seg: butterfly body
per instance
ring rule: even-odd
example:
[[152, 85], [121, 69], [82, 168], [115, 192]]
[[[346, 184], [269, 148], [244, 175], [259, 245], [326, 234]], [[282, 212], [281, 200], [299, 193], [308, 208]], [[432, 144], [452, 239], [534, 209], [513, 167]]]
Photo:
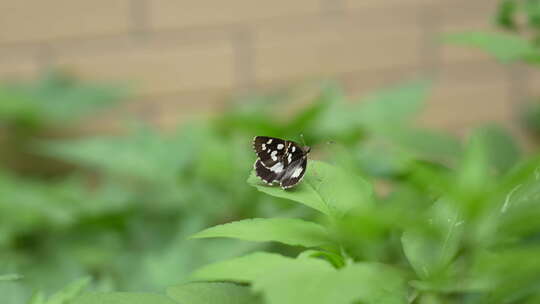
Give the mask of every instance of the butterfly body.
[[256, 136], [253, 140], [253, 148], [258, 157], [254, 165], [257, 176], [263, 181], [268, 184], [279, 183], [283, 189], [291, 188], [300, 182], [304, 175], [307, 167], [307, 156], [310, 151], [310, 147], [306, 146], [302, 146], [295, 142], [272, 137], [260, 136]]

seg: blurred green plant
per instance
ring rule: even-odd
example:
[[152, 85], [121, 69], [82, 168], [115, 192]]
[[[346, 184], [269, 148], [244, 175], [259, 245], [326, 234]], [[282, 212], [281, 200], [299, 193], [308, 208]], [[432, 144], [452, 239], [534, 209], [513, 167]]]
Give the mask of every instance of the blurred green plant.
[[0, 86], [0, 119], [3, 128], [7, 128], [19, 130], [26, 129], [31, 131], [42, 128], [55, 126], [64, 127], [71, 122], [76, 122], [83, 117], [109, 107], [115, 102], [126, 96], [126, 91], [115, 86], [100, 84], [84, 84], [76, 81], [68, 75], [55, 71], [47, 74], [31, 83], [5, 83]]
[[55, 133], [68, 131], [75, 124], [85, 117], [89, 117], [112, 106], [127, 96], [127, 90], [116, 86], [101, 84], [87, 84], [76, 81], [68, 75], [57, 71], [51, 71], [38, 79], [25, 83], [0, 83], [0, 146], [4, 147], [0, 151], [0, 163], [2, 167], [37, 174], [51, 174], [49, 167], [58, 167], [58, 163], [49, 165], [50, 160], [44, 160], [33, 154], [28, 146], [29, 142], [38, 138], [44, 138], [61, 135]]
[[[407, 196], [400, 196], [402, 189], [397, 190], [396, 199], [388, 200], [374, 196], [368, 183], [361, 177], [343, 167], [312, 161], [304, 182], [291, 192], [265, 186], [252, 174], [248, 182], [263, 192], [278, 197], [285, 197], [321, 212], [324, 216], [318, 224], [297, 219], [267, 219], [245, 220], [211, 228], [194, 235], [195, 238], [225, 237], [256, 241], [272, 241], [307, 248], [295, 258], [269, 253], [258, 253], [206, 266], [194, 273], [193, 278], [197, 280], [225, 280], [250, 283], [254, 292], [260, 292], [267, 303], [399, 303], [422, 302], [427, 300], [445, 303], [504, 303], [509, 301], [523, 303], [537, 297], [539, 290], [534, 288], [539, 282], [535, 240], [529, 238], [540, 233], [536, 221], [521, 222], [525, 229], [510, 231], [507, 226], [513, 216], [522, 217], [532, 212], [536, 214], [538, 208], [531, 208], [539, 199], [527, 191], [515, 193], [516, 189], [537, 183], [538, 158], [526, 161], [515, 167], [506, 174], [494, 174], [493, 170], [500, 166], [498, 159], [490, 157], [489, 143], [499, 139], [486, 131], [473, 135], [456, 170], [442, 171], [418, 163], [414, 169], [424, 177], [418, 181], [425, 189], [437, 184], [433, 198], [407, 200]], [[516, 263], [527, 265], [513, 270]], [[515, 162], [515, 157], [510, 155], [507, 162]], [[417, 192], [416, 186], [406, 190]], [[492, 263], [485, 263], [488, 256]], [[512, 270], [512, 276], [504, 273]]]
[[[519, 149], [505, 130], [490, 125], [480, 129], [465, 148], [455, 137], [415, 125], [415, 116], [423, 108], [432, 83], [420, 79], [384, 89], [360, 99], [346, 97], [337, 84], [327, 83], [307, 101], [295, 90], [262, 97], [251, 97], [232, 105], [226, 112], [206, 121], [190, 122], [167, 134], [138, 123], [123, 135], [49, 139], [38, 135], [25, 136], [23, 150], [70, 166], [70, 170], [48, 177], [7, 166], [0, 169], [0, 274], [18, 273], [25, 277], [0, 276], [0, 302], [14, 303], [346, 303], [450, 301], [480, 299], [490, 290], [502, 290], [495, 300], [517, 295], [521, 301], [530, 295], [501, 276], [517, 249], [522, 258], [534, 254], [521, 244], [536, 233], [536, 224], [526, 224], [536, 217], [533, 192], [536, 161], [523, 162]], [[332, 163], [313, 160], [304, 182], [291, 192], [262, 186], [253, 175], [244, 183], [255, 158], [249, 142], [254, 135], [267, 135], [299, 140], [302, 133], [318, 159], [330, 159]], [[33, 125], [43, 130], [56, 123], [40, 111]], [[533, 287], [535, 263], [531, 261], [526, 269], [513, 271], [514, 281], [525, 272]], [[71, 281], [75, 284], [46, 299], [45, 295]], [[281, 110], [284, 103], [297, 111], [284, 117]], [[4, 133], [19, 139], [19, 132], [10, 127]], [[505, 212], [496, 217], [492, 210], [504, 207]], [[95, 283], [75, 280], [90, 275]], [[227, 280], [223, 282], [190, 282], [190, 280]], [[500, 267], [492, 268], [486, 259], [496, 261]], [[6, 121], [17, 121], [14, 110]], [[386, 185], [386, 192], [374, 191], [382, 184]], [[79, 117], [92, 113], [81, 110]], [[189, 236], [206, 240], [187, 240]]]
[[195, 234], [191, 238], [230, 238], [255, 242], [278, 242], [300, 250], [295, 257], [269, 252], [257, 252], [204, 266], [193, 273], [192, 282], [168, 288], [166, 294], [98, 293], [83, 295], [79, 300], [83, 303], [121, 303], [121, 299], [139, 299], [139, 303], [311, 303], [535, 303], [539, 296], [540, 264], [537, 260], [540, 211], [538, 201], [538, 179], [539, 157], [520, 161], [513, 148], [502, 151], [490, 149], [497, 146], [514, 145], [513, 140], [492, 125], [473, 134], [454, 168], [441, 169], [425, 162], [413, 161], [409, 163], [411, 175], [409, 179], [394, 179], [391, 193], [382, 196], [373, 191], [373, 184], [349, 166], [311, 160], [305, 180], [291, 191], [263, 185], [252, 172], [247, 182], [265, 194], [298, 203], [315, 211], [318, 215], [307, 220], [296, 217], [275, 217], [241, 220], [209, 228]]
[[[495, 24], [505, 32], [500, 32], [470, 31], [458, 33], [450, 33], [444, 36], [443, 40], [448, 43], [478, 48], [500, 61], [504, 63], [522, 63], [535, 68], [540, 64], [540, 0], [500, 0], [498, 3], [497, 12], [494, 19]], [[523, 125], [537, 141], [540, 131], [540, 103], [537, 96], [530, 100], [524, 101], [524, 105], [519, 110], [519, 117]]]

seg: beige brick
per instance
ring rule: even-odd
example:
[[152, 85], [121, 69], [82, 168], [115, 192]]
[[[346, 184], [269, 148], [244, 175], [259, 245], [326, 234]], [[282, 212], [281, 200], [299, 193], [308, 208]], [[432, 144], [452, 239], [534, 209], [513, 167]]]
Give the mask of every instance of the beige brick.
[[360, 26], [357, 22], [348, 20], [335, 24], [324, 24], [290, 28], [285, 27], [277, 28], [262, 29], [257, 32], [254, 41], [255, 61], [254, 66], [257, 82], [276, 82], [309, 77], [332, 76], [337, 74], [386, 68], [397, 68], [405, 66], [419, 66], [419, 52], [421, 36], [421, 32], [418, 28], [405, 26], [392, 28], [368, 27]]
[[201, 91], [186, 92], [156, 97], [142, 97], [127, 101], [112, 110], [107, 111], [93, 117], [82, 123], [76, 133], [83, 135], [92, 135], [102, 133], [124, 133], [129, 132], [133, 117], [142, 122], [148, 123], [164, 131], [172, 131], [177, 130], [177, 127], [185, 123], [195, 121], [206, 118], [222, 111], [231, 92], [230, 90], [205, 90]]
[[434, 90], [426, 110], [421, 117], [421, 121], [428, 126], [450, 130], [460, 134], [465, 134], [472, 128], [488, 122], [496, 122], [506, 126], [514, 125], [512, 104], [510, 99], [507, 80], [502, 68], [495, 64], [491, 66], [481, 63], [476, 65], [468, 64], [456, 65], [444, 67], [441, 74], [436, 79]]
[[434, 6], [439, 10], [439, 14], [442, 18], [442, 22], [445, 27], [461, 27], [464, 23], [471, 22], [478, 22], [484, 24], [491, 24], [496, 12], [499, 1], [487, 0], [448, 0], [446, 1], [442, 1]]
[[[472, 128], [487, 122], [496, 121], [508, 127], [515, 127], [511, 102], [509, 98], [508, 85], [504, 67], [496, 63], [476, 62], [468, 62], [443, 66], [439, 74], [432, 77], [433, 83], [433, 89], [426, 102], [426, 109], [418, 115], [418, 120], [422, 125], [455, 133], [463, 136]], [[421, 77], [429, 77], [420, 72], [410, 69], [397, 69], [393, 68], [386, 70], [355, 73], [344, 78], [343, 82], [346, 86], [348, 92], [354, 97], [362, 97], [369, 94], [375, 90], [381, 89]]]
[[308, 14], [318, 14], [321, 10], [320, 1], [304, 0], [289, 1], [281, 0], [270, 1], [254, 0], [239, 0], [219, 1], [197, 0], [149, 0], [151, 27], [155, 29], [177, 29], [204, 26], [219, 26], [235, 24], [244, 24], [272, 18]]
[[404, 6], [420, 6], [429, 4], [433, 4], [439, 2], [438, 0], [345, 0], [345, 6], [349, 9], [363, 9], [377, 7], [385, 7], [389, 12], [393, 13], [395, 12], [393, 8]]
[[486, 52], [477, 48], [468, 46], [446, 43], [442, 43], [441, 49], [442, 63], [445, 64], [451, 64], [465, 62], [476, 62], [480, 61], [487, 62], [494, 62], [497, 60], [495, 58]]
[[207, 118], [222, 112], [226, 105], [231, 92], [228, 90], [208, 90], [199, 92], [189, 92], [152, 100], [148, 100], [142, 104], [141, 110], [145, 111], [148, 108], [153, 109], [154, 115], [148, 117], [148, 121], [161, 128], [167, 130], [173, 130], [183, 123], [197, 121]]
[[21, 80], [27, 80], [35, 78], [37, 76], [39, 69], [37, 62], [37, 50], [14, 48], [2, 48], [0, 51], [0, 81]]
[[494, 61], [485, 61], [482, 60], [478, 61], [457, 62], [450, 64], [441, 66], [435, 78], [436, 81], [445, 84], [461, 86], [471, 86], [473, 87], [479, 84], [487, 84], [491, 83], [494, 85], [499, 85], [508, 81], [507, 70], [508, 66], [500, 64]]
[[147, 45], [134, 46], [100, 52], [94, 51], [88, 53], [80, 52], [75, 49], [73, 54], [68, 53], [59, 55], [58, 63], [60, 67], [66, 68], [85, 78], [103, 81], [129, 82], [137, 91], [137, 95], [156, 95], [188, 90], [200, 90], [218, 88], [229, 88], [235, 85], [233, 48], [228, 41], [215, 41], [202, 44], [175, 44], [151, 43]]
[[24, 60], [23, 61], [11, 62], [6, 62], [0, 63], [0, 81], [8, 81], [27, 80], [32, 79], [36, 77], [38, 73], [38, 67], [33, 60]]
[[62, 0], [33, 1], [28, 0], [2, 0], [0, 4], [0, 43], [8, 43], [34, 41], [50, 39], [76, 37], [87, 35], [101, 35], [123, 33], [128, 31], [130, 25], [129, 12], [129, 0], [104, 0], [84, 1]]
[[224, 89], [213, 89], [215, 90], [192, 91], [188, 91], [180, 93], [155, 97], [145, 97], [139, 98], [125, 105], [124, 109], [129, 112], [136, 114], [143, 118], [148, 118], [164, 116], [172, 116], [177, 115], [181, 116], [191, 112], [216, 112], [222, 109], [226, 103], [227, 97], [231, 95], [231, 90]]
[[371, 27], [376, 26], [384, 28], [399, 28], [404, 27], [408, 29], [411, 26], [417, 26], [421, 25], [422, 19], [424, 17], [425, 13], [421, 6], [418, 2], [423, 0], [414, 0], [398, 1], [396, 0], [372, 1], [371, 0], [366, 2], [362, 1], [358, 1], [358, 6], [355, 6], [345, 11], [345, 15], [350, 18], [354, 19], [359, 26], [366, 26]]
[[394, 68], [378, 70], [368, 70], [355, 73], [348, 75], [341, 76], [338, 78], [343, 85], [348, 96], [357, 100], [379, 90], [417, 79], [428, 77], [427, 73], [424, 74], [416, 69], [409, 67], [405, 67], [401, 68]]
[[422, 121], [429, 126], [453, 129], [459, 131], [468, 129], [489, 122], [496, 122], [504, 124], [508, 124], [512, 119], [512, 111], [504, 87], [496, 87], [490, 84], [483, 84], [472, 87], [446, 86], [441, 86], [436, 88], [425, 112], [422, 117]]
[[[494, 59], [491, 55], [486, 52], [474, 47], [443, 42], [441, 39], [441, 49], [443, 62], [448, 63], [468, 61], [493, 61]], [[442, 35], [447, 35], [470, 32], [493, 32], [497, 29], [492, 25], [485, 22], [487, 21], [480, 18], [474, 20], [464, 20], [461, 22], [457, 22], [449, 24], [443, 27]]]
[[532, 98], [540, 99], [540, 69], [534, 69], [530, 68], [532, 69], [528, 69], [529, 73], [528, 87], [529, 87], [531, 92], [529, 92], [529, 96], [530, 94]]
[[[495, 13], [497, 1], [485, 0], [477, 0], [473, 1], [465, 0], [456, 0], [454, 1], [444, 1], [437, 5], [440, 17], [442, 35], [449, 34], [476, 31], [494, 31], [496, 28], [493, 23], [493, 18]], [[476, 48], [472, 47], [451, 44], [441, 42], [442, 48], [442, 58], [444, 63], [460, 62], [467, 61], [490, 61], [494, 59], [488, 54]]]

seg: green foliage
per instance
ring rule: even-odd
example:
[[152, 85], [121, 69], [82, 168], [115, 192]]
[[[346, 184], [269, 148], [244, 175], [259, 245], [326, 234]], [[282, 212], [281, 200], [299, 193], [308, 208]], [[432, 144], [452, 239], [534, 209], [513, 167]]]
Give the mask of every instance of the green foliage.
[[499, 5], [496, 17], [496, 22], [501, 26], [507, 29], [512, 30], [518, 29], [517, 28], [516, 20], [514, 20], [514, 15], [516, 14], [518, 6], [516, 1], [512, 0], [502, 0]]
[[[537, 204], [539, 196], [531, 195], [529, 191], [536, 191], [537, 169], [540, 164], [537, 159], [519, 164], [519, 152], [510, 137], [498, 128], [489, 125], [474, 133], [455, 167], [442, 170], [427, 163], [416, 163], [410, 180], [396, 181], [395, 198], [392, 193], [386, 198], [374, 196], [368, 184], [363, 178], [336, 165], [313, 161], [304, 182], [295, 189], [287, 190], [262, 185], [252, 175], [248, 182], [262, 192], [276, 197], [289, 199], [320, 211], [327, 219], [315, 220], [330, 232], [333, 245], [321, 244], [293, 258], [277, 254], [261, 252], [208, 265], [193, 273], [193, 280], [227, 281], [249, 283], [253, 291], [261, 293], [266, 303], [401, 303], [432, 301], [447, 303], [487, 303], [511, 301], [516, 302], [528, 301], [538, 296], [538, 281], [535, 243], [540, 232], [536, 224], [538, 217], [530, 203]], [[287, 233], [292, 239], [304, 228], [289, 232], [279, 221], [264, 220], [268, 238], [251, 236], [258, 233], [257, 228], [250, 229], [250, 221], [228, 224], [235, 229], [225, 229], [227, 225], [206, 229], [200, 234], [212, 237], [226, 237], [258, 241], [273, 241], [286, 238]], [[513, 234], [508, 215], [517, 213], [528, 218], [519, 222], [524, 226]], [[336, 178], [336, 174], [321, 174], [321, 168], [326, 172], [337, 172], [344, 175], [343, 179]], [[404, 189], [417, 195], [403, 196]], [[318, 183], [315, 187], [311, 184], [316, 178]], [[425, 196], [424, 200], [417, 200], [417, 196]], [[347, 200], [358, 203], [343, 204]], [[516, 262], [525, 265], [518, 268]], [[298, 243], [282, 241], [294, 245]], [[323, 191], [332, 188], [333, 192]]]
[[150, 293], [133, 293], [113, 292], [111, 293], [88, 293], [81, 297], [77, 298], [76, 303], [85, 304], [147, 304], [151, 303], [156, 304], [176, 304], [176, 302], [169, 298], [163, 295]]
[[59, 291], [47, 298], [45, 296], [42, 292], [38, 292], [33, 295], [28, 302], [28, 304], [66, 304], [73, 303], [73, 301], [81, 295], [83, 291], [87, 288], [90, 283], [90, 278], [84, 278], [75, 281], [71, 283]]
[[501, 128], [495, 125], [491, 125], [479, 129], [478, 132], [481, 140], [486, 148], [487, 152], [488, 161], [493, 164], [496, 169], [501, 173], [505, 173], [516, 165], [521, 156], [519, 148], [517, 144], [508, 132]]
[[540, 136], [540, 103], [537, 101], [531, 102], [523, 107], [520, 112], [520, 117], [522, 125], [526, 128], [530, 135], [537, 141]]
[[[502, 62], [507, 63], [511, 63], [515, 62], [522, 63], [535, 67], [540, 64], [540, 0], [500, 0], [495, 18], [495, 23], [506, 32], [502, 33], [498, 32], [482, 32], [470, 31], [459, 33], [450, 33], [444, 36], [444, 41], [448, 43], [473, 47], [477, 48], [493, 56]], [[526, 127], [535, 138], [537, 140], [540, 133], [540, 107], [537, 97], [532, 100], [527, 100], [520, 109], [520, 118], [524, 127]]]
[[500, 0], [495, 20], [496, 24], [505, 30], [507, 33], [481, 32], [474, 32], [452, 33], [446, 36], [445, 41], [451, 43], [475, 47], [480, 49], [492, 55], [503, 62], [523, 62], [536, 65], [540, 62], [540, 51], [538, 48], [540, 40], [540, 1], [536, 0]]
[[323, 245], [331, 242], [325, 228], [317, 224], [298, 219], [278, 218], [270, 219], [247, 219], [209, 228], [192, 236], [192, 238], [205, 238], [226, 237], [235, 238], [243, 240], [263, 242], [268, 241], [280, 242], [288, 245], [297, 246], [313, 247]]
[[498, 25], [505, 29], [516, 33], [523, 32], [528, 34], [532, 34], [532, 40], [536, 45], [540, 41], [538, 40], [540, 31], [540, 1], [536, 0], [501, 0], [499, 4], [497, 13], [495, 17], [495, 20]]
[[22, 278], [22, 276], [17, 274], [2, 274], [4, 275], [0, 275], [0, 281], [13, 281], [18, 280]]
[[356, 263], [347, 265], [338, 270], [322, 260], [308, 257], [293, 259], [274, 254], [264, 253], [258, 253], [207, 266], [197, 271], [194, 276], [199, 279], [208, 280], [230, 280], [242, 282], [252, 282], [254, 292], [261, 292], [268, 303], [351, 303], [356, 300], [361, 300], [367, 303], [406, 303], [406, 290], [403, 281], [394, 269], [380, 264], [372, 263]]
[[[465, 144], [450, 135], [415, 126], [414, 115], [423, 108], [431, 84], [426, 81], [413, 81], [374, 93], [356, 103], [349, 102], [337, 85], [328, 84], [309, 102], [298, 100], [295, 91], [241, 101], [213, 120], [188, 123], [177, 130], [166, 134], [145, 126], [136, 126], [120, 136], [109, 136], [48, 139], [34, 134], [22, 136], [12, 128], [5, 129], [11, 138], [25, 143], [18, 147], [69, 168], [53, 175], [34, 168], [31, 173], [2, 165], [0, 179], [0, 272], [21, 274], [24, 279], [14, 275], [0, 275], [0, 303], [70, 304], [135, 303], [282, 303], [528, 303], [538, 299], [539, 265], [537, 261], [540, 209], [537, 181], [540, 158], [525, 159], [509, 134], [492, 124], [478, 129]], [[302, 133], [314, 152], [303, 182], [288, 191], [262, 184], [251, 170], [255, 157], [248, 141], [258, 134], [279, 136], [299, 141]], [[43, 130], [55, 126], [50, 115], [37, 111], [35, 123]], [[289, 116], [281, 114], [284, 102], [298, 110]], [[74, 282], [51, 296], [44, 296], [70, 281]], [[75, 282], [75, 278], [91, 276], [94, 283], [90, 287], [87, 278]], [[94, 112], [81, 110], [81, 116]]]
[[540, 56], [540, 52], [535, 45], [523, 38], [512, 35], [499, 33], [475, 32], [465, 32], [465, 33], [446, 34], [445, 42], [460, 45], [475, 47], [480, 49], [492, 55], [499, 60], [503, 62], [513, 62], [517, 61], [532, 62], [536, 62]]
[[373, 94], [363, 99], [359, 104], [359, 109], [356, 115], [360, 122], [375, 131], [382, 126], [393, 125], [397, 125], [411, 121], [424, 106], [430, 89], [430, 82], [426, 81], [415, 81], [390, 88]]
[[113, 174], [144, 179], [151, 178], [159, 178], [159, 181], [167, 181], [175, 178], [180, 170], [184, 169], [189, 159], [191, 151], [180, 145], [193, 146], [193, 140], [186, 136], [179, 136], [168, 138], [149, 129], [141, 128], [130, 137], [107, 137], [55, 142], [48, 141], [42, 148], [43, 153], [51, 156]]
[[19, 128], [42, 128], [46, 126], [63, 126], [67, 123], [75, 121], [83, 116], [109, 106], [114, 102], [125, 95], [125, 91], [112, 86], [89, 84], [81, 84], [61, 73], [51, 73], [32, 83], [17, 83], [0, 85], [0, 121], [9, 126]]
[[293, 259], [278, 254], [262, 252], [257, 252], [245, 256], [219, 262], [204, 266], [193, 273], [192, 278], [200, 280], [230, 280], [240, 282], [248, 282], [260, 277], [278, 267], [287, 263], [290, 263]]
[[253, 304], [262, 303], [260, 298], [251, 293], [248, 287], [227, 283], [191, 283], [167, 288], [167, 295], [180, 303], [201, 304]]
[[425, 279], [429, 279], [441, 272], [450, 263], [457, 253], [463, 232], [463, 220], [455, 206], [447, 200], [440, 199], [433, 204], [428, 213], [429, 220], [425, 224], [428, 230], [408, 229], [403, 232], [402, 239], [404, 253], [419, 278]]
[[333, 303], [342, 304], [358, 302], [367, 303], [407, 303], [407, 296], [404, 282], [394, 270], [383, 265], [371, 263], [360, 263], [348, 265], [337, 271], [328, 265], [312, 259], [302, 259], [288, 265], [284, 265], [269, 272], [253, 282], [253, 289], [263, 292], [268, 303], [276, 304], [281, 303]]
[[353, 208], [361, 206], [366, 204], [370, 204], [371, 186], [362, 179], [356, 176], [349, 174], [345, 169], [332, 166], [322, 162], [314, 161], [310, 161], [308, 169], [310, 174], [306, 176], [301, 184], [289, 191], [281, 191], [281, 189], [272, 187], [267, 187], [252, 173], [247, 182], [254, 186], [260, 191], [276, 196], [292, 200], [306, 205], [327, 215], [339, 215]]

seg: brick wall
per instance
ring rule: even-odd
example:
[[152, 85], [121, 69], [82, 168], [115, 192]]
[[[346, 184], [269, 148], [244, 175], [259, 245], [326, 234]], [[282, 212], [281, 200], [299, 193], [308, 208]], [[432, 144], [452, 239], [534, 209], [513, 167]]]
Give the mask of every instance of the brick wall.
[[0, 0], [0, 78], [31, 78], [52, 65], [67, 69], [85, 79], [114, 81], [131, 84], [137, 89], [135, 100], [127, 108], [157, 123], [170, 124], [183, 117], [215, 111], [229, 94], [247, 89], [266, 88], [285, 85], [315, 77], [332, 77], [342, 81], [351, 94], [360, 95], [382, 86], [423, 75], [435, 75], [436, 88], [422, 121], [427, 124], [461, 133], [484, 121], [496, 120], [515, 128], [511, 121], [515, 109], [521, 98], [534, 91], [534, 82], [540, 79], [539, 75], [521, 68], [509, 68], [496, 63], [479, 51], [438, 44], [438, 35], [445, 32], [489, 28], [496, 0], [316, 0], [274, 1], [240, 0], [217, 1], [199, 0], [100, 0], [87, 1], [67, 0]]

